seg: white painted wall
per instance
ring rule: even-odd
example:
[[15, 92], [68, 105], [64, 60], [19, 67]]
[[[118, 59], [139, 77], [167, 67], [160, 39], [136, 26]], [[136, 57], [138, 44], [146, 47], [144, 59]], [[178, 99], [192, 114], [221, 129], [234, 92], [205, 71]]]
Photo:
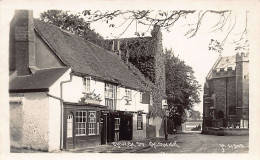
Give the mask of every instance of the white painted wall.
[[51, 152], [52, 151], [59, 150], [60, 148], [60, 140], [61, 118], [61, 109], [60, 100], [55, 99], [51, 97], [49, 97], [49, 122], [48, 120], [49, 126], [49, 149], [47, 149]]
[[133, 114], [133, 140], [142, 140], [146, 139], [146, 127], [147, 121], [146, 123], [147, 117], [146, 119], [146, 114], [143, 114], [143, 129], [141, 130], [137, 130], [137, 114]]
[[[140, 103], [140, 97], [141, 93], [139, 91], [133, 90], [132, 91], [132, 101], [130, 101], [130, 105], [126, 105], [126, 101], [124, 97], [125, 95], [125, 88], [121, 87], [117, 87], [117, 102], [116, 106], [117, 106], [116, 110], [125, 111], [134, 111], [143, 110], [143, 112], [148, 113], [148, 104], [144, 104]], [[76, 76], [72, 76], [72, 81], [67, 83], [63, 83], [63, 97], [64, 101], [77, 103], [83, 95], [83, 84], [82, 77]], [[90, 92], [94, 91], [95, 94], [100, 94], [102, 100], [100, 103], [101, 105], [105, 105], [105, 84], [104, 82], [91, 79], [90, 84]], [[60, 97], [60, 82], [65, 80], [69, 80], [69, 72], [71, 71], [67, 71], [64, 76], [63, 76], [52, 85], [50, 89], [49, 93], [58, 97]]]
[[161, 127], [162, 121], [163, 119], [160, 117], [153, 117], [155, 118], [152, 117], [150, 118], [149, 119], [149, 123], [150, 125], [154, 125], [156, 128], [156, 137], [157, 137], [161, 136], [159, 135], [159, 131]]
[[144, 104], [140, 102], [141, 98], [140, 99], [141, 93], [141, 92], [134, 90], [132, 90], [132, 101], [130, 101], [128, 102], [132, 105], [126, 105], [126, 101], [125, 98], [123, 98], [125, 95], [125, 88], [121, 87], [118, 87], [117, 94], [117, 110], [124, 111], [135, 111], [135, 112], [139, 110], [141, 110], [145, 113], [148, 113], [148, 109], [149, 105], [148, 104]]
[[[82, 77], [77, 76], [73, 75], [72, 77], [72, 81], [67, 83], [64, 83], [63, 86], [63, 97], [64, 101], [78, 103], [81, 97], [83, 97], [83, 82]], [[90, 91], [94, 91], [95, 94], [100, 94], [102, 100], [100, 103], [101, 105], [105, 105], [104, 97], [104, 93], [105, 83], [91, 79], [90, 84]], [[50, 87], [50, 91], [49, 93], [58, 97], [60, 97], [60, 82], [70, 79], [69, 74], [70, 71], [68, 71], [64, 74], [67, 74], [67, 76], [63, 76], [58, 80]]]

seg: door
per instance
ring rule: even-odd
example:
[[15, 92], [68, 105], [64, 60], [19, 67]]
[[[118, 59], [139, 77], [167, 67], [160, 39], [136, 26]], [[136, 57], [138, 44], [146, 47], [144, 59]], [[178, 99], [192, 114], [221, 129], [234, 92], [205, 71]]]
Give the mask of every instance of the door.
[[132, 130], [133, 126], [132, 128], [133, 123], [132, 116], [130, 115], [121, 115], [120, 128], [119, 140], [132, 140], [132, 132], [133, 132]]
[[101, 134], [100, 132], [101, 136], [101, 145], [106, 144], [107, 144], [107, 116], [102, 116], [101, 119], [100, 124], [100, 128]]
[[66, 127], [67, 125], [66, 134], [67, 137], [66, 138], [66, 149], [73, 149], [74, 147], [74, 136], [73, 131], [74, 117], [72, 113], [69, 113], [67, 116]]

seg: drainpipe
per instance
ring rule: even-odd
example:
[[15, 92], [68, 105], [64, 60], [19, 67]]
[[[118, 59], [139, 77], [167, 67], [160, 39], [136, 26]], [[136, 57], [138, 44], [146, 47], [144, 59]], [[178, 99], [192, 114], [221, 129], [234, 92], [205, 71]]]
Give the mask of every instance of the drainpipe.
[[63, 150], [64, 145], [63, 142], [63, 124], [64, 126], [63, 122], [64, 116], [63, 118], [64, 113], [64, 109], [63, 102], [64, 102], [63, 97], [63, 85], [64, 83], [68, 83], [72, 81], [72, 73], [70, 73], [70, 79], [65, 81], [61, 81], [60, 84], [60, 97], [61, 113], [61, 121], [60, 126], [61, 124], [60, 129], [60, 150]]
[[226, 84], [225, 82], [226, 87], [225, 85], [226, 89], [226, 94], [225, 98], [226, 102], [225, 101], [226, 105], [225, 108], [226, 106], [226, 115], [225, 113], [226, 117], [225, 118], [229, 117], [228, 116], [227, 112], [228, 114], [228, 106], [227, 101], [228, 103], [227, 97], [228, 99], [227, 94], [227, 87], [228, 79], [226, 79]]

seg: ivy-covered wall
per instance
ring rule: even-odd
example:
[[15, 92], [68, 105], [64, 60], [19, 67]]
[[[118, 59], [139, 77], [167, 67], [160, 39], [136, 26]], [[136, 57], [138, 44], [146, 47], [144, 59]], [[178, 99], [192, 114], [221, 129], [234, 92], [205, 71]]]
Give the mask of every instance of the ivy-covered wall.
[[163, 56], [162, 35], [161, 30], [160, 32], [160, 27], [155, 25], [151, 33], [152, 37], [148, 37], [128, 38], [108, 40], [106, 42], [105, 48], [113, 52], [119, 56], [127, 65], [129, 62], [132, 64], [151, 82], [152, 82], [152, 86], [150, 86], [151, 90], [152, 103], [151, 103], [149, 108], [150, 116], [154, 117], [157, 116], [163, 117], [161, 106], [162, 99], [166, 98], [165, 77], [165, 61]]

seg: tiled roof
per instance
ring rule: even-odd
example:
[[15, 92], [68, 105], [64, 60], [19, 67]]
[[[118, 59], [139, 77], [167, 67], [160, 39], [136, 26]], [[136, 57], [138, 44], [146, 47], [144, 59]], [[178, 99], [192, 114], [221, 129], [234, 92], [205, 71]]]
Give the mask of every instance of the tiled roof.
[[117, 55], [102, 48], [80, 37], [70, 33], [64, 31], [53, 25], [45, 23], [39, 20], [34, 20], [35, 28], [37, 32], [49, 45], [52, 49], [57, 55], [66, 65], [71, 67], [73, 72], [75, 72], [92, 76], [99, 78], [105, 81], [117, 83], [130, 88], [146, 91], [147, 89], [142, 83]]
[[9, 91], [11, 92], [28, 91], [32, 90], [43, 91], [47, 91], [49, 87], [63, 75], [69, 68], [50, 68], [52, 69], [47, 69], [37, 70], [33, 75], [23, 76], [15, 76], [12, 78], [10, 78], [9, 85]]

